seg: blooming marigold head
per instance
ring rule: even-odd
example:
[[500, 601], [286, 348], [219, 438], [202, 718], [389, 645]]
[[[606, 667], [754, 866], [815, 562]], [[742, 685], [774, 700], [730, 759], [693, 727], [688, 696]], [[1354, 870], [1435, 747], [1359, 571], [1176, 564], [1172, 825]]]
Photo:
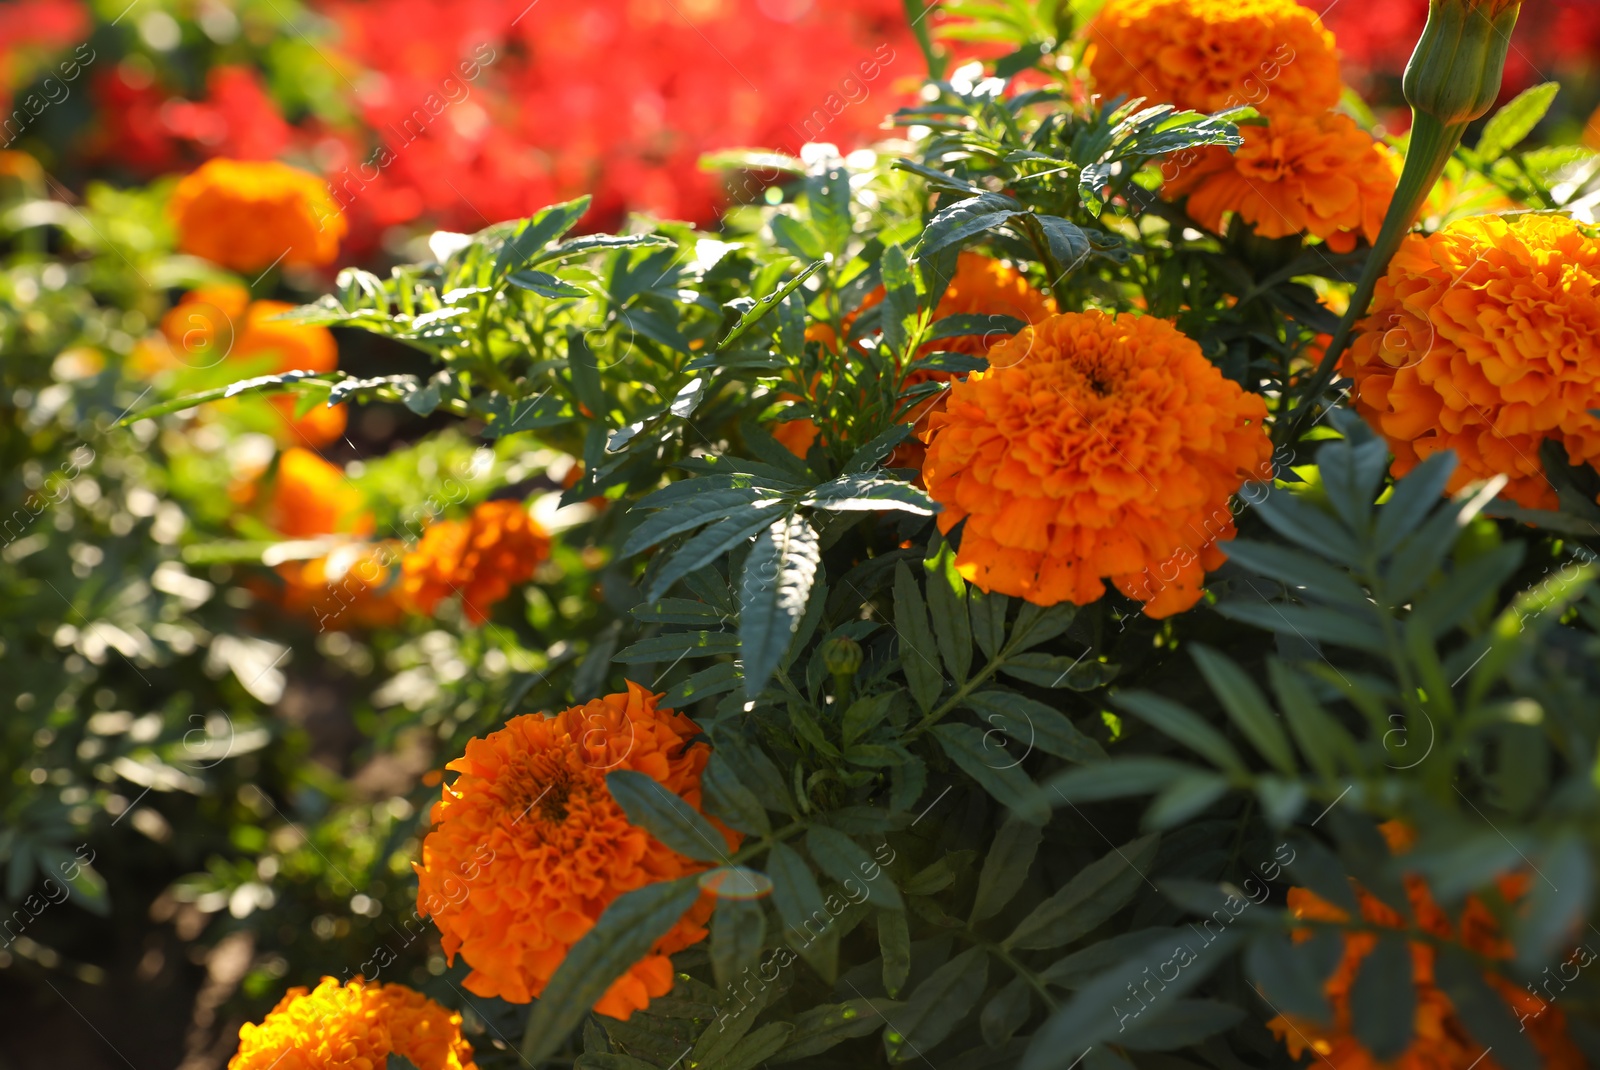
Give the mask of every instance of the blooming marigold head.
[[476, 1070], [472, 1046], [461, 1036], [462, 1016], [403, 985], [367, 983], [358, 978], [343, 986], [333, 977], [324, 977], [314, 990], [292, 987], [260, 1024], [246, 1024], [240, 1028], [240, 1047], [228, 1064], [228, 1070], [371, 1070], [385, 1066], [389, 1055], [404, 1056], [420, 1070]]
[[[473, 968], [464, 983], [472, 992], [523, 1003], [539, 995], [567, 953], [617, 897], [641, 887], [704, 870], [705, 865], [678, 854], [629, 821], [606, 787], [605, 775], [618, 769], [645, 773], [698, 811], [701, 805], [700, 777], [710, 756], [706, 744], [689, 742], [700, 730], [686, 716], [658, 707], [656, 695], [631, 682], [626, 690], [550, 716], [526, 715], [514, 718], [501, 730], [468, 743], [465, 755], [446, 766], [460, 774], [433, 808], [434, 827], [423, 842], [417, 909], [436, 921], [447, 957], [460, 953]], [[704, 938], [713, 900], [706, 896], [657, 943], [651, 954], [615, 981], [594, 1009], [622, 1019], [673, 988], [670, 954]], [[730, 853], [739, 843], [738, 834], [724, 829]]]
[[1189, 166], [1178, 168], [1164, 188], [1169, 196], [1188, 195], [1187, 209], [1193, 220], [1219, 234], [1228, 213], [1250, 224], [1258, 235], [1272, 239], [1307, 233], [1323, 239], [1334, 252], [1351, 252], [1361, 237], [1372, 243], [1377, 237], [1397, 186], [1394, 154], [1343, 114], [1327, 112], [1312, 116], [1291, 116], [1274, 119], [1268, 127], [1243, 127], [1244, 144], [1234, 154], [1221, 147], [1206, 148]]
[[1205, 569], [1221, 563], [1217, 543], [1234, 535], [1228, 499], [1246, 480], [1270, 474], [1265, 402], [1222, 376], [1192, 341], [1163, 319], [1093, 311], [1052, 316], [990, 351], [990, 370], [953, 385], [944, 411], [932, 413], [923, 475], [930, 495], [944, 506], [938, 522], [944, 532], [966, 521], [956, 565], [977, 586], [1043, 604], [1091, 602], [1102, 596], [1107, 578], [1157, 618], [1189, 608], [1200, 598]]
[[1105, 97], [1144, 97], [1152, 104], [1169, 104], [1208, 113], [1249, 104], [1272, 116], [1292, 113], [1313, 114], [1332, 108], [1340, 98], [1342, 87], [1333, 35], [1323, 27], [1316, 12], [1291, 0], [1109, 0], [1089, 26], [1089, 65], [1097, 90]]
[[365, 498], [341, 469], [329, 463], [310, 450], [292, 447], [284, 452], [279, 460], [276, 482], [269, 508], [268, 521], [281, 533], [292, 538], [308, 538], [332, 534], [369, 535], [374, 527], [373, 516], [365, 511]]
[[1600, 423], [1589, 412], [1600, 407], [1600, 242], [1567, 217], [1527, 213], [1516, 217], [1483, 216], [1460, 220], [1429, 236], [1408, 236], [1379, 282], [1371, 311], [1341, 367], [1354, 379], [1357, 410], [1386, 438], [1395, 457], [1394, 473], [1401, 477], [1434, 453], [1453, 448], [1460, 460], [1449, 487], [1454, 490], [1501, 473], [1511, 478], [1502, 494], [1529, 509], [1556, 508], [1559, 499], [1544, 475], [1539, 450], [1546, 439], [1560, 443], [1572, 464], [1590, 464], [1600, 457]]
[[168, 208], [177, 229], [179, 250], [242, 273], [258, 272], [280, 262], [290, 266], [319, 266], [333, 261], [346, 228], [344, 217], [321, 178], [276, 161], [243, 161], [218, 158], [209, 161], [179, 181]]
[[431, 615], [440, 601], [459, 593], [467, 619], [475, 624], [483, 623], [493, 605], [507, 596], [512, 587], [530, 580], [537, 566], [550, 556], [551, 539], [520, 502], [503, 500], [480, 503], [467, 520], [438, 521], [427, 526], [416, 548], [406, 555], [402, 563], [404, 595], [420, 614]]

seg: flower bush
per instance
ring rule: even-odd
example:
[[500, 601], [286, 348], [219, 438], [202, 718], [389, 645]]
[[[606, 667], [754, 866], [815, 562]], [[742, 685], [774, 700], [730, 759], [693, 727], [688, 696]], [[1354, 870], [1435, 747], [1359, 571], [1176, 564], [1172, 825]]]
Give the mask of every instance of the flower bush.
[[390, 3], [303, 8], [282, 2], [93, 14], [89, 51], [65, 74], [69, 6], [6, 16], [7, 74], [84, 90], [28, 115], [26, 147], [0, 158], [0, 368], [7, 396], [0, 647], [6, 659], [0, 953], [8, 1062], [249, 1067], [890, 1067], [1577, 1067], [1600, 1060], [1592, 960], [1599, 731], [1593, 363], [1596, 162], [1553, 85], [1495, 100], [1514, 3], [1436, 0], [1406, 92], [1412, 135], [1395, 139], [1344, 86], [1334, 32], [1291, 0], [850, 6], [821, 1], [628, 6]]

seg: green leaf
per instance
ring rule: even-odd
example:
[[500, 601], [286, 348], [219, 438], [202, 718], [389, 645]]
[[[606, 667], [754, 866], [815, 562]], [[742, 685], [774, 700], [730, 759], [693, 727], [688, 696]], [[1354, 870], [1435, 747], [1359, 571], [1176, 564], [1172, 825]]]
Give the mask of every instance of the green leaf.
[[137, 422], [191, 409], [213, 401], [271, 391], [279, 387], [302, 383], [310, 384], [313, 389], [331, 389], [334, 380], [319, 377], [324, 373], [305, 371], [291, 371], [279, 374], [262, 376], [235, 382], [226, 386], [203, 391], [158, 404], [126, 416], [118, 421], [116, 427], [125, 427]]
[[714, 561], [734, 548], [748, 541], [772, 523], [772, 510], [746, 508], [737, 510], [707, 527], [685, 543], [657, 573], [647, 593], [647, 599], [661, 598], [678, 580]]
[[1188, 1047], [1238, 1024], [1246, 1016], [1242, 1009], [1216, 1000], [1198, 999], [1178, 999], [1170, 1001], [1164, 1000], [1150, 1008], [1154, 1013], [1149, 1019], [1142, 1016], [1139, 1022], [1117, 1039], [1122, 1047], [1135, 1051], [1169, 1051]]
[[904, 481], [887, 478], [877, 473], [857, 473], [844, 475], [819, 487], [801, 500], [801, 504], [833, 512], [898, 511], [921, 515], [932, 515], [938, 508], [925, 492]]
[[935, 640], [931, 631], [922, 595], [904, 561], [896, 564], [894, 587], [894, 620], [902, 669], [917, 705], [925, 713], [931, 710], [943, 688], [944, 682]]
[[697, 880], [693, 877], [651, 884], [619, 897], [603, 912], [593, 928], [567, 953], [551, 978], [543, 998], [533, 1004], [521, 1045], [522, 1059], [534, 1064], [553, 1055], [615, 980], [643, 958], [697, 901], [701, 893]]
[[1526, 1026], [1513, 1015], [1504, 997], [1487, 983], [1477, 963], [1462, 949], [1449, 945], [1439, 948], [1434, 964], [1435, 978], [1439, 987], [1449, 998], [1461, 1023], [1473, 1039], [1495, 1053], [1494, 1062], [1508, 1070], [1539, 1070], [1542, 1062], [1526, 1033]]
[[[1226, 930], [1209, 942], [1180, 940], [1173, 950], [1157, 944], [1168, 957], [1137, 950], [1129, 958], [1082, 987], [1072, 1000], [1052, 1015], [1034, 1035], [1019, 1070], [1063, 1070], [1086, 1052], [1108, 1040], [1119, 1042], [1146, 1012], [1152, 1015], [1162, 1002], [1178, 1000], [1227, 960], [1241, 938], [1237, 931]], [[1160, 1001], [1149, 1007], [1131, 995], [1152, 975], [1165, 976], [1170, 969], [1176, 976], [1160, 990]]]
[[512, 272], [507, 278], [507, 282], [516, 287], [534, 292], [551, 299], [582, 299], [590, 296], [588, 291], [547, 272], [526, 270]]
[[997, 915], [1020, 889], [1031, 867], [1043, 837], [1043, 828], [1020, 820], [1011, 814], [998, 830], [980, 873], [977, 891], [968, 924], [972, 925]]
[[788, 943], [831, 984], [836, 975], [839, 934], [815, 878], [800, 855], [785, 844], [777, 843], [769, 851], [766, 873], [773, 881], [773, 900], [788, 931], [785, 935]]
[[746, 309], [728, 333], [715, 347], [718, 352], [726, 349], [739, 340], [789, 295], [797, 290], [814, 274], [825, 266], [826, 261], [818, 259], [793, 278]]
[[739, 779], [722, 753], [714, 749], [701, 779], [704, 808], [732, 827], [747, 834], [764, 836], [770, 833], [771, 827], [766, 811], [758, 799]]
[[896, 354], [903, 353], [906, 348], [910, 331], [914, 329], [919, 313], [919, 295], [916, 284], [917, 276], [912, 271], [903, 250], [897, 245], [891, 245], [884, 252], [881, 262], [881, 267], [886, 294], [881, 309], [881, 322], [886, 344]]
[[955, 203], [937, 213], [924, 231], [916, 249], [917, 260], [925, 260], [947, 247], [963, 244], [980, 234], [1005, 224], [1026, 211], [1019, 202], [1009, 197], [993, 193], [986, 193]]
[[1312, 767], [1326, 779], [1333, 779], [1343, 769], [1355, 770], [1359, 763], [1359, 749], [1354, 739], [1323, 707], [1305, 680], [1296, 672], [1277, 658], [1268, 660], [1268, 675], [1291, 732], [1301, 753]]
[[1224, 707], [1234, 725], [1266, 760], [1287, 776], [1294, 776], [1299, 770], [1288, 737], [1276, 713], [1267, 702], [1260, 690], [1236, 663], [1210, 648], [1197, 645], [1193, 651], [1193, 657], [1210, 687]]
[[1457, 459], [1453, 451], [1446, 450], [1432, 455], [1396, 484], [1388, 502], [1379, 508], [1374, 537], [1375, 548], [1382, 557], [1388, 555], [1421, 524], [1427, 515], [1441, 502], [1449, 480], [1457, 465]]
[[1416, 996], [1409, 942], [1402, 933], [1385, 933], [1378, 936], [1376, 946], [1360, 963], [1359, 971], [1351, 987], [1349, 999], [1352, 1026], [1355, 1036], [1380, 1060], [1394, 1060], [1408, 1047], [1412, 1039]]
[[1496, 112], [1486, 123], [1475, 150], [1486, 162], [1492, 162], [1520, 143], [1529, 135], [1548, 112], [1560, 88], [1557, 82], [1546, 82], [1523, 91]]
[[926, 340], [931, 342], [957, 337], [970, 337], [975, 336], [998, 339], [1002, 336], [1013, 336], [1028, 326], [1027, 321], [1010, 316], [995, 314], [975, 314], [963, 313], [941, 317], [934, 321]]
[[1227, 542], [1227, 555], [1231, 561], [1269, 578], [1277, 580], [1296, 592], [1321, 601], [1329, 601], [1366, 610], [1370, 604], [1366, 592], [1343, 570], [1329, 565], [1319, 558], [1281, 545], [1239, 539]]
[[1047, 607], [1025, 601], [1018, 613], [1011, 637], [1011, 651], [1015, 653], [1037, 646], [1065, 632], [1073, 624], [1079, 608], [1069, 602]]
[[893, 881], [871, 855], [848, 836], [834, 829], [814, 824], [806, 833], [806, 847], [821, 871], [845, 887], [848, 893], [854, 885], [865, 885], [867, 901], [884, 910], [903, 910], [904, 903]]
[[1586, 920], [1594, 893], [1595, 877], [1589, 851], [1582, 836], [1573, 830], [1562, 834], [1538, 854], [1532, 864], [1539, 879], [1533, 882], [1526, 901], [1522, 906], [1515, 932], [1518, 964], [1529, 977], [1568, 950], [1571, 936]]
[[492, 280], [502, 280], [512, 271], [522, 266], [546, 245], [571, 229], [588, 210], [592, 198], [587, 196], [550, 206], [540, 211], [521, 224], [501, 245], [491, 273]]
[[1005, 1044], [1026, 1022], [1032, 1011], [1031, 989], [1027, 978], [1018, 976], [1000, 990], [985, 1006], [980, 1014], [980, 1029], [986, 1043], [993, 1047]]
[[1208, 772], [1192, 772], [1180, 776], [1157, 795], [1144, 817], [1145, 827], [1157, 829], [1168, 829], [1188, 822], [1227, 793], [1230, 785], [1227, 779], [1217, 774]]
[[589, 255], [596, 252], [653, 247], [661, 248], [674, 246], [673, 240], [663, 235], [652, 234], [617, 235], [612, 234], [594, 234], [583, 236], [567, 241], [538, 253], [529, 261], [530, 266], [551, 261]]
[[582, 332], [574, 330], [568, 333], [568, 361], [573, 388], [578, 400], [584, 404], [597, 419], [610, 408], [602, 383], [597, 360]]
[[951, 959], [928, 976], [908, 997], [903, 1008], [898, 1011], [891, 1029], [885, 1036], [890, 1062], [900, 1063], [922, 1058], [922, 1053], [931, 1049], [946, 1038], [970, 1013], [985, 990], [988, 974], [988, 953], [983, 947], [973, 947]]
[[879, 911], [876, 916], [880, 951], [882, 959], [882, 978], [885, 990], [891, 997], [898, 996], [908, 979], [911, 966], [911, 947], [907, 914], [903, 911]]
[[1076, 690], [1097, 688], [1104, 669], [1109, 668], [1096, 661], [1033, 652], [1008, 656], [1001, 664], [1000, 669], [1004, 674], [1034, 685], [1052, 689], [1066, 687]]
[[[1319, 976], [1314, 957], [1308, 949], [1296, 944], [1286, 932], [1267, 930], [1253, 936], [1244, 956], [1244, 965], [1247, 976], [1260, 987], [1269, 1004], [1285, 1014], [1321, 1025], [1330, 1021], [1330, 1010], [1323, 988], [1326, 976]], [[1338, 933], [1332, 933], [1335, 940], [1339, 939]]]
[[736, 690], [742, 682], [742, 675], [737, 666], [731, 663], [721, 662], [692, 674], [669, 689], [662, 698], [661, 705], [667, 708], [682, 708], [706, 698]]
[[1238, 601], [1219, 604], [1215, 608], [1220, 615], [1273, 632], [1287, 635], [1309, 642], [1328, 642], [1380, 655], [1387, 653], [1387, 643], [1376, 624], [1359, 621], [1345, 614], [1329, 608], [1257, 601]]
[[1047, 823], [1050, 815], [1049, 802], [1042, 792], [1001, 747], [991, 748], [986, 735], [974, 727], [958, 724], [939, 724], [930, 729], [946, 755], [998, 801], [1012, 810], [1023, 820], [1040, 825]]
[[769, 1061], [774, 1064], [793, 1062], [824, 1052], [845, 1040], [865, 1036], [886, 1025], [891, 1016], [897, 1017], [905, 1004], [881, 998], [864, 998], [814, 1007], [799, 1013], [794, 1022], [795, 1027], [786, 1047]]
[[1312, 550], [1337, 563], [1349, 567], [1358, 567], [1362, 554], [1353, 537], [1338, 519], [1297, 497], [1290, 491], [1277, 489], [1252, 506], [1269, 526], [1291, 542]]
[[710, 954], [715, 978], [719, 986], [732, 983], [746, 967], [758, 968], [765, 937], [765, 915], [759, 900], [736, 898], [718, 898], [711, 922]]
[[685, 801], [646, 774], [629, 770], [616, 770], [606, 776], [607, 787], [615, 801], [623, 808], [632, 824], [642, 827], [663, 844], [682, 855], [706, 862], [728, 862], [727, 844], [720, 833]]
[[968, 589], [955, 567], [953, 549], [942, 541], [938, 551], [925, 562], [928, 608], [931, 614], [934, 634], [945, 665], [958, 685], [966, 682], [971, 669], [973, 640], [967, 603]]
[[1058, 774], [1043, 783], [1047, 793], [1067, 805], [1140, 795], [1154, 794], [1172, 782], [1174, 778], [1197, 770], [1171, 758], [1113, 758]]
[[841, 720], [842, 739], [847, 749], [883, 721], [890, 711], [896, 696], [904, 693], [898, 690], [856, 699], [846, 710]]
[[1081, 938], [1123, 908], [1146, 881], [1146, 872], [1154, 861], [1161, 837], [1151, 834], [1117, 848], [1080, 871], [1063, 887], [1024, 918], [1002, 944], [1008, 949], [1029, 950], [1059, 947]]
[[731, 632], [693, 631], [666, 634], [639, 641], [615, 655], [612, 661], [622, 664], [646, 664], [677, 660], [683, 657], [701, 657], [739, 652], [739, 638]]
[[784, 1047], [796, 1027], [791, 1022], [773, 1022], [762, 1026], [741, 1040], [717, 1065], [728, 1070], [752, 1070], [769, 1059]]
[[1117, 694], [1113, 699], [1114, 703], [1200, 755], [1225, 772], [1243, 776], [1249, 772], [1240, 755], [1222, 734], [1194, 713], [1164, 698], [1148, 692], [1130, 691]]
[[1006, 638], [1005, 629], [1009, 600], [1005, 595], [986, 593], [973, 586], [968, 592], [968, 600], [972, 632], [979, 647], [985, 656], [992, 659], [1004, 644]]
[[821, 562], [818, 532], [800, 515], [791, 514], [778, 520], [758, 536], [743, 568], [739, 638], [744, 669], [746, 697], [758, 697], [778, 667], [803, 616]]
[[1038, 702], [1009, 692], [983, 691], [968, 696], [963, 704], [978, 713], [988, 724], [1031, 748], [1035, 746], [1049, 754], [1072, 761], [1083, 763], [1104, 759], [1105, 753], [1098, 743], [1078, 730], [1065, 715]]

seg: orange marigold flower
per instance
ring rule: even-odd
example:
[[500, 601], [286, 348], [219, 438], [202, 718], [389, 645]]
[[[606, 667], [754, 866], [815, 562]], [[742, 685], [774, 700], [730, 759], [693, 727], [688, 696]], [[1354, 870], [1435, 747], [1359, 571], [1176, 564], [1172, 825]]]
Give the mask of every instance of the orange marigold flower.
[[454, 594], [461, 594], [466, 619], [477, 625], [486, 620], [490, 607], [507, 596], [513, 586], [526, 582], [550, 553], [550, 537], [529, 514], [522, 503], [502, 500], [478, 504], [468, 521], [438, 521], [427, 526], [418, 545], [402, 561], [404, 595], [420, 614], [431, 615], [440, 601]]
[[1567, 217], [1527, 213], [1517, 217], [1474, 217], [1453, 222], [1433, 235], [1407, 237], [1380, 281], [1371, 311], [1340, 367], [1354, 379], [1357, 410], [1385, 436], [1395, 457], [1394, 474], [1402, 477], [1435, 452], [1454, 448], [1460, 462], [1448, 487], [1453, 491], [1500, 473], [1511, 478], [1502, 495], [1529, 509], [1554, 509], [1559, 499], [1543, 473], [1539, 449], [1546, 439], [1557, 441], [1575, 466], [1600, 459], [1600, 426], [1589, 412], [1600, 406], [1600, 242]]
[[269, 505], [268, 522], [281, 533], [292, 538], [309, 538], [332, 534], [367, 535], [374, 529], [374, 518], [365, 509], [365, 498], [343, 471], [307, 449], [291, 448], [281, 455], [273, 494]]
[[1335, 253], [1353, 251], [1359, 238], [1375, 241], [1398, 182], [1393, 153], [1343, 114], [1328, 112], [1313, 116], [1291, 116], [1274, 119], [1269, 127], [1243, 127], [1244, 144], [1234, 154], [1218, 146], [1204, 150], [1187, 166], [1176, 166], [1163, 191], [1170, 197], [1188, 195], [1187, 209], [1193, 220], [1219, 234], [1226, 214], [1231, 213], [1248, 223], [1263, 237], [1276, 238], [1308, 233], [1324, 240]]
[[[605, 775], [618, 769], [646, 773], [697, 811], [701, 809], [700, 779], [711, 753], [703, 742], [689, 742], [700, 730], [687, 716], [657, 706], [657, 696], [631, 681], [627, 690], [555, 714], [515, 716], [502, 730], [469, 742], [464, 755], [446, 767], [461, 774], [443, 790], [431, 816], [435, 825], [423, 841], [417, 908], [434, 919], [450, 960], [459, 952], [473, 968], [463, 984], [474, 993], [524, 1003], [539, 995], [565, 956], [617, 897], [646, 885], [703, 871], [707, 866], [678, 854], [629, 821], [606, 787]], [[673, 988], [672, 953], [703, 939], [714, 899], [707, 894], [657, 943], [649, 955], [612, 984], [593, 1009], [624, 1020]], [[719, 825], [731, 853], [741, 837]]]
[[398, 984], [367, 983], [358, 978], [343, 987], [334, 977], [324, 977], [313, 991], [302, 986], [291, 988], [261, 1023], [241, 1026], [239, 1050], [228, 1063], [228, 1070], [373, 1070], [385, 1065], [390, 1054], [405, 1057], [420, 1070], [476, 1070], [472, 1046], [461, 1035], [462, 1016], [411, 989]]
[[1092, 53], [1086, 58], [1098, 92], [1107, 99], [1124, 96], [1208, 113], [1250, 104], [1269, 115], [1314, 114], [1333, 108], [1343, 89], [1333, 35], [1323, 27], [1316, 12], [1291, 0], [1109, 0], [1087, 29]]
[[[1311, 1051], [1336, 1070], [1500, 1070], [1502, 1065], [1489, 1056], [1461, 1021], [1449, 997], [1436, 986], [1435, 973], [1435, 947], [1417, 940], [1409, 943], [1416, 998], [1411, 1046], [1397, 1059], [1380, 1064], [1353, 1034], [1349, 995], [1364, 958], [1377, 946], [1378, 936], [1370, 932], [1346, 932], [1343, 958], [1323, 986], [1333, 1011], [1332, 1024], [1320, 1024], [1281, 1014], [1267, 1024], [1296, 1059]], [[1426, 881], [1416, 874], [1406, 874], [1402, 880], [1417, 927], [1442, 941], [1455, 942], [1485, 959], [1507, 960], [1515, 951], [1500, 933], [1498, 920], [1481, 898], [1469, 895], [1459, 918], [1453, 921], [1434, 899]], [[1521, 988], [1495, 973], [1484, 978], [1502, 997], [1523, 1026], [1547, 1069], [1577, 1070], [1586, 1063], [1568, 1036], [1563, 1012], [1528, 988]], [[1290, 888], [1287, 905], [1297, 918], [1335, 923], [1349, 921], [1345, 911], [1303, 888]], [[1409, 920], [1358, 885], [1354, 888], [1363, 921], [1372, 926], [1406, 929]], [[1398, 822], [1380, 826], [1396, 856], [1410, 849], [1415, 834]], [[1497, 880], [1499, 895], [1509, 903], [1521, 898], [1528, 886], [1524, 874], [1505, 874]], [[1313, 933], [1307, 928], [1296, 932], [1297, 941], [1309, 939]]]
[[1265, 402], [1222, 376], [1195, 344], [1164, 319], [1093, 311], [1052, 316], [989, 351], [990, 370], [953, 385], [944, 411], [932, 413], [923, 475], [930, 495], [944, 506], [938, 525], [945, 532], [966, 521], [956, 565], [977, 586], [1047, 605], [1065, 601], [1086, 605], [1104, 594], [1103, 577], [1145, 604], [1145, 613], [1158, 618], [1189, 608], [1200, 598], [1205, 572], [1224, 559], [1216, 544], [1235, 534], [1227, 499], [1247, 480], [1270, 473]]
[[321, 266], [334, 260], [346, 228], [344, 217], [321, 178], [276, 161], [244, 161], [219, 158], [210, 160], [178, 182], [168, 208], [177, 229], [179, 250], [242, 273], [258, 272], [280, 262], [288, 266]]

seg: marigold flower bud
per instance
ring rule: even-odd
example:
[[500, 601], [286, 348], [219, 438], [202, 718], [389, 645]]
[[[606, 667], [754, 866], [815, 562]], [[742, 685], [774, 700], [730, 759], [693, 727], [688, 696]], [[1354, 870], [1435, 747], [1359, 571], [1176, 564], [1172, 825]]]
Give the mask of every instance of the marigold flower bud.
[[1450, 125], [1472, 122], [1486, 113], [1498, 97], [1511, 36], [1520, 10], [1521, 0], [1431, 0], [1428, 21], [1403, 77], [1405, 99], [1417, 110]]
[[863, 661], [863, 652], [858, 642], [846, 636], [840, 636], [828, 641], [822, 649], [824, 662], [829, 673], [836, 677], [851, 677], [859, 671]]

